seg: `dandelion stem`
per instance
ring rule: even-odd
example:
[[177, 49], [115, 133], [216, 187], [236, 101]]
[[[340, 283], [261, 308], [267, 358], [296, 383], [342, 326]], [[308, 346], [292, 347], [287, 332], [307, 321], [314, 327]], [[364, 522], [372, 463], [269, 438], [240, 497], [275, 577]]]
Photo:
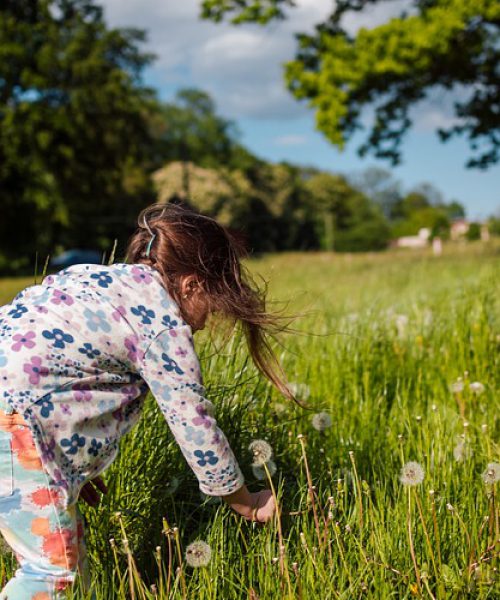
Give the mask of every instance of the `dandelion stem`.
[[305, 448], [305, 441], [303, 436], [299, 436], [299, 440], [301, 447], [306, 473], [307, 480], [308, 484], [308, 492], [310, 497], [313, 510], [313, 514], [315, 525], [318, 542], [321, 549], [322, 547], [322, 541], [318, 517], [317, 513], [313, 487], [312, 480], [310, 472]]
[[417, 583], [418, 590], [421, 596], [421, 582], [420, 575], [418, 567], [414, 550], [412, 535], [411, 512], [411, 491], [412, 490], [408, 489], [408, 532], [410, 552], [414, 567]]
[[[428, 531], [426, 526], [421, 503], [416, 489], [414, 489], [415, 498], [424, 534], [429, 551], [433, 567], [434, 572], [436, 579], [436, 585], [439, 581], [439, 575], [436, 564], [434, 553], [430, 539]], [[425, 580], [426, 589], [428, 586]], [[439, 594], [441, 597], [441, 589]]]

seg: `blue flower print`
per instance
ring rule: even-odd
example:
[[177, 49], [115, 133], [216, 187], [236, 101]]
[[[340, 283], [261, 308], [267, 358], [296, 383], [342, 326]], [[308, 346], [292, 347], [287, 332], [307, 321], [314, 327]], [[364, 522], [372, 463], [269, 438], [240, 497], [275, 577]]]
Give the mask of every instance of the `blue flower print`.
[[84, 343], [82, 347], [78, 349], [79, 352], [85, 355], [89, 358], [91, 359], [95, 358], [101, 354], [101, 352], [97, 349], [93, 348], [92, 344], [88, 343]]
[[8, 361], [4, 351], [0, 349], [0, 368], [5, 367]]
[[199, 429], [190, 426], [186, 426], [185, 431], [185, 440], [188, 442], [192, 442], [198, 446], [202, 446], [205, 442], [205, 435], [203, 431]]
[[143, 305], [139, 305], [136, 307], [134, 307], [130, 310], [133, 314], [141, 318], [143, 324], [151, 324], [151, 318], [155, 318], [155, 313], [152, 309], [148, 309]]
[[75, 433], [70, 439], [66, 438], [62, 439], [60, 443], [63, 447], [68, 446], [68, 448], [66, 451], [67, 454], [76, 454], [79, 447], [83, 447], [85, 444], [85, 437], [77, 435], [79, 433]]
[[99, 286], [103, 288], [108, 288], [109, 284], [113, 281], [112, 277], [105, 271], [101, 271], [90, 275], [91, 280], [92, 279], [96, 279]]
[[151, 382], [151, 390], [155, 398], [167, 401], [171, 399], [171, 387], [167, 385], [162, 385], [159, 381], [155, 380]]
[[207, 464], [214, 465], [220, 460], [215, 455], [213, 451], [211, 450], [204, 452], [200, 450], [195, 450], [194, 455], [200, 459], [196, 462], [201, 466], [205, 466]]
[[108, 322], [106, 317], [106, 313], [102, 310], [92, 311], [86, 308], [84, 311], [84, 316], [86, 319], [86, 325], [91, 331], [96, 332], [100, 329], [107, 333], [111, 331], [111, 326]]
[[164, 315], [162, 321], [162, 325], [163, 325], [168, 328], [171, 329], [177, 326], [178, 324], [177, 320], [171, 319], [170, 315]]
[[185, 374], [184, 373], [184, 372], [178, 365], [175, 360], [169, 357], [166, 353], [162, 353], [162, 358], [165, 362], [163, 366], [164, 369], [169, 372], [173, 371], [174, 372], [179, 375]]
[[17, 304], [16, 304], [14, 308], [8, 312], [8, 315], [15, 319], [22, 317], [24, 313], [28, 312], [28, 309], [23, 305], [19, 303]]
[[43, 417], [46, 418], [50, 416], [50, 414], [54, 409], [54, 404], [50, 401], [51, 395], [49, 395], [38, 403], [42, 407], [40, 412]]
[[54, 340], [53, 344], [55, 348], [59, 348], [63, 349], [67, 343], [72, 343], [75, 339], [69, 334], [64, 333], [61, 329], [56, 328], [51, 331], [47, 330], [42, 331], [42, 336], [49, 340]]
[[102, 443], [97, 441], [94, 437], [91, 441], [91, 446], [92, 447], [88, 448], [88, 453], [93, 455], [94, 456], [98, 456], [99, 451], [102, 446]]

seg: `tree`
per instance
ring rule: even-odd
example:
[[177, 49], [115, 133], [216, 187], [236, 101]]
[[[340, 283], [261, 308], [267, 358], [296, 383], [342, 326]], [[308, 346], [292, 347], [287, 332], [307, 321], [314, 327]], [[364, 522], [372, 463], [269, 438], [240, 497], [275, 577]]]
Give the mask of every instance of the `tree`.
[[[361, 28], [354, 37], [344, 29], [344, 19], [350, 13], [359, 11], [383, 0], [338, 0], [329, 19], [317, 26], [314, 35], [297, 34], [299, 48], [295, 60], [286, 64], [285, 75], [288, 87], [298, 100], [308, 100], [310, 106], [315, 109], [317, 126], [332, 143], [342, 149], [355, 132], [363, 127], [364, 108], [374, 108], [374, 117], [370, 132], [358, 151], [362, 156], [369, 152], [395, 165], [401, 162], [401, 143], [411, 124], [410, 109], [436, 88], [452, 90], [458, 87], [468, 92], [468, 97], [455, 102], [456, 125], [438, 129], [439, 138], [444, 141], [460, 134], [467, 137], [472, 153], [466, 166], [486, 169], [500, 160], [500, 99], [498, 66], [500, 57], [498, 40], [500, 24], [500, 3], [496, 0], [412, 0], [410, 13], [407, 2], [401, 15], [380, 26], [369, 29]], [[283, 8], [294, 4], [283, 0], [205, 0], [202, 16], [219, 21], [228, 13], [234, 23], [249, 21], [264, 23], [284, 16]]]
[[390, 218], [395, 206], [402, 199], [401, 183], [394, 179], [391, 172], [378, 167], [371, 167], [358, 174], [351, 176], [350, 180], [353, 186], [359, 189], [380, 207], [387, 218]]
[[114, 239], [128, 233], [139, 208], [152, 199], [152, 189], [142, 167], [151, 159], [152, 138], [148, 129], [148, 115], [154, 105], [154, 93], [140, 83], [142, 70], [153, 59], [152, 55], [140, 52], [138, 46], [145, 40], [145, 33], [137, 29], [109, 29], [103, 20], [102, 9], [89, 0], [5, 0], [0, 6], [0, 187], [2, 191], [2, 218], [0, 222], [0, 253], [3, 257], [3, 269], [30, 264], [37, 250], [42, 256], [53, 251], [55, 245], [108, 248]]
[[186, 88], [178, 91], [173, 102], [164, 104], [161, 108], [156, 120], [156, 136], [159, 142], [158, 153], [163, 161], [180, 161], [185, 165], [184, 173], [183, 196], [188, 197], [190, 193], [188, 164], [191, 162], [204, 167], [213, 168], [219, 165], [225, 165], [229, 166], [238, 146], [238, 131], [234, 123], [221, 117], [216, 114], [214, 102], [206, 92], [192, 88]]

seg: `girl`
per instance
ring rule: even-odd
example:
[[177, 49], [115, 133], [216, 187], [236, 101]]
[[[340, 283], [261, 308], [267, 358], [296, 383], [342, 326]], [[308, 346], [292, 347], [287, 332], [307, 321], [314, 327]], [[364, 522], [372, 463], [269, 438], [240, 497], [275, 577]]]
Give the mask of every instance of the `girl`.
[[87, 589], [89, 584], [82, 519], [76, 504], [79, 496], [94, 505], [107, 489], [98, 475], [115, 460], [120, 438], [138, 422], [146, 394], [150, 389], [202, 490], [207, 495], [220, 496], [244, 518], [264, 523], [271, 519], [276, 509], [270, 490], [252, 493], [246, 488], [241, 470], [223, 432], [217, 427], [212, 403], [205, 398], [199, 365], [191, 333], [204, 328], [208, 314], [217, 313], [242, 322], [251, 355], [258, 368], [288, 397], [293, 399], [265, 336], [276, 327], [277, 319], [265, 311], [263, 294], [249, 284], [239, 263], [244, 251], [234, 236], [214, 220], [178, 205], [156, 205], [147, 208], [139, 215], [139, 226], [129, 241], [126, 263], [107, 266], [84, 264], [72, 266], [19, 293], [11, 303], [0, 308], [0, 530], [15, 553], [20, 566], [0, 595], [0, 599], [59, 600], [79, 572]]

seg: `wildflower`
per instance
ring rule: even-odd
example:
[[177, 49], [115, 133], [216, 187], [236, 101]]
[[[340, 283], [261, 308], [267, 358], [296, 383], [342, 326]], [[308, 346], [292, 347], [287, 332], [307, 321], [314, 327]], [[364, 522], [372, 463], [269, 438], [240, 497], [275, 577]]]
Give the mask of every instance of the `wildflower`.
[[278, 402], [273, 405], [273, 409], [277, 416], [280, 416], [286, 412], [287, 407], [284, 403], [280, 403]]
[[395, 323], [398, 334], [398, 336], [402, 337], [405, 333], [406, 327], [408, 324], [409, 320], [407, 315], [401, 314], [397, 314], [399, 315], [395, 315]]
[[[252, 471], [255, 478], [259, 480], [264, 480], [267, 476], [264, 466], [265, 465], [259, 466], [252, 465]], [[265, 463], [271, 477], [276, 473], [277, 467], [274, 461], [270, 460]]]
[[189, 566], [196, 567], [200, 567], [207, 566], [210, 561], [211, 557], [211, 549], [209, 545], [205, 542], [201, 540], [193, 542], [187, 546], [186, 551], [186, 560]]
[[452, 393], [458, 394], [462, 392], [464, 388], [464, 384], [462, 380], [462, 378], [458, 378], [456, 382], [455, 382], [450, 385], [450, 389]]
[[321, 413], [314, 414], [312, 418], [312, 426], [317, 430], [321, 432], [328, 428], [332, 426], [332, 421], [331, 417], [328, 413], [324, 412], [319, 412]]
[[485, 484], [493, 485], [500, 480], [500, 463], [493, 462], [488, 464], [486, 470], [482, 473], [482, 478]]
[[480, 395], [485, 391], [485, 387], [482, 383], [478, 382], [471, 382], [469, 386], [471, 392], [475, 394], [476, 395]]
[[178, 478], [174, 476], [166, 483], [165, 488], [166, 493], [169, 494], [173, 495], [177, 490], [180, 484], [180, 482]]
[[460, 439], [457, 444], [453, 450], [453, 454], [454, 458], [457, 462], [460, 462], [464, 460], [466, 452], [465, 451], [465, 441], [464, 439]]
[[424, 471], [422, 467], [419, 463], [415, 462], [408, 462], [402, 467], [400, 476], [400, 480], [403, 485], [408, 486], [413, 486], [422, 483], [424, 476]]
[[253, 441], [249, 446], [249, 450], [253, 453], [254, 461], [251, 466], [262, 466], [266, 463], [270, 461], [272, 457], [272, 449], [268, 442], [264, 440], [259, 439]]
[[303, 383], [298, 383], [292, 382], [294, 383], [289, 383], [288, 387], [293, 395], [303, 400], [307, 400], [310, 395], [310, 389], [308, 385]]

